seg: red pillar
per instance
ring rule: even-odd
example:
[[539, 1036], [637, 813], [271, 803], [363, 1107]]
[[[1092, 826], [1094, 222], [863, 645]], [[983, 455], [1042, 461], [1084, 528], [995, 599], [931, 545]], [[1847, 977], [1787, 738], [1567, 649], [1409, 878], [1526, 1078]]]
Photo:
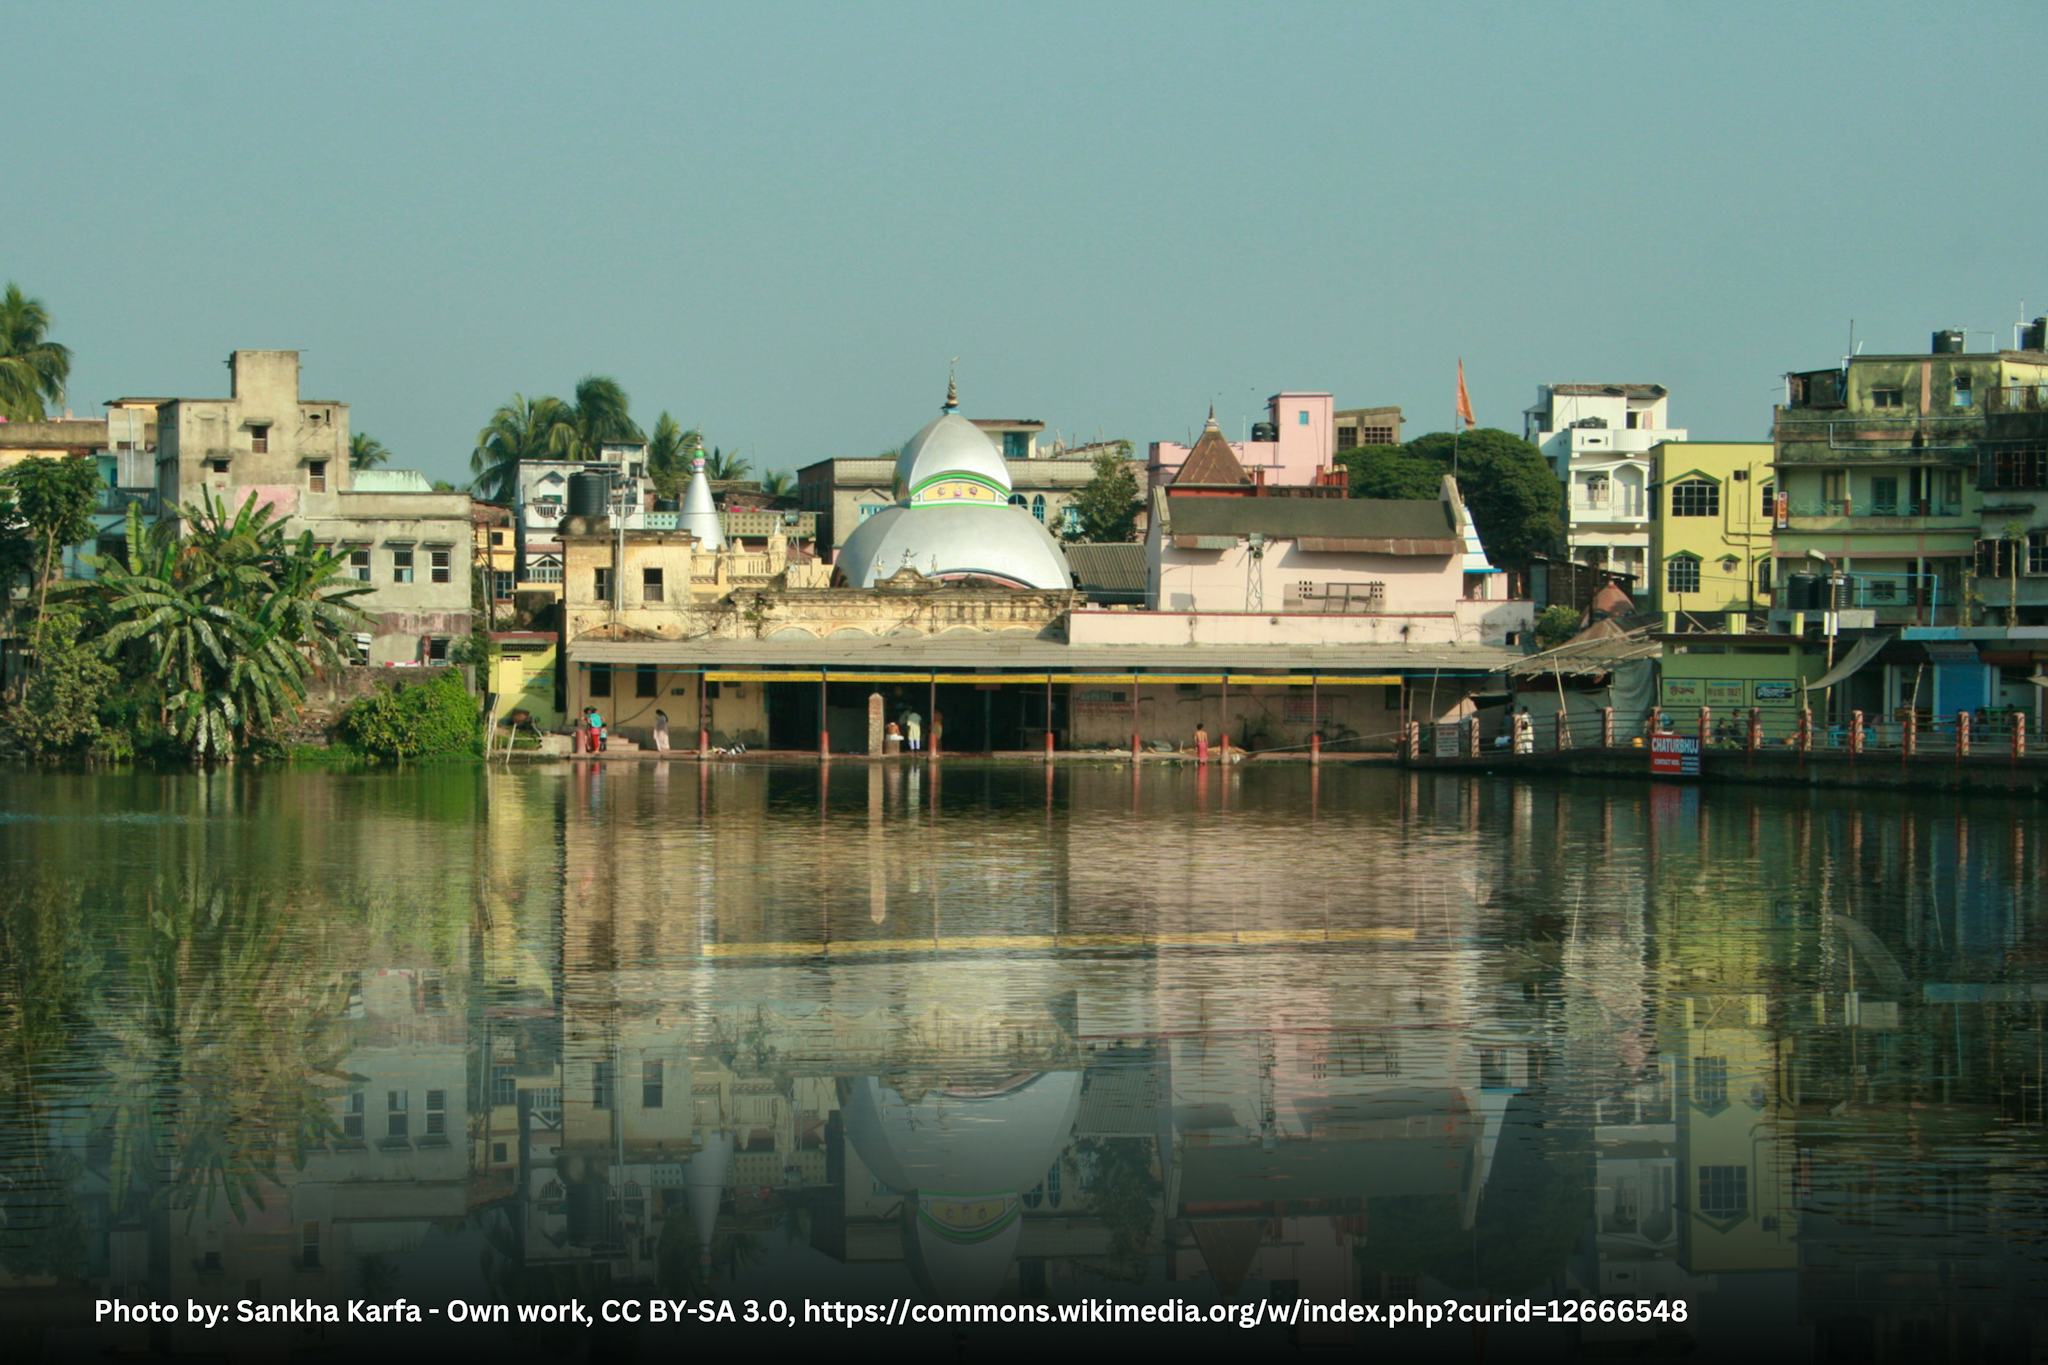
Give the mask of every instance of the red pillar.
[[1849, 753], [1852, 761], [1861, 755], [1864, 745], [1864, 713], [1859, 709], [1851, 711], [1849, 735]]
[[1698, 721], [1698, 742], [1703, 754], [1709, 746], [1711, 738], [1711, 707], [1703, 706], [1699, 708]]
[[1601, 708], [1601, 746], [1604, 750], [1613, 748], [1615, 739], [1614, 707], [1609, 706]]
[[1971, 735], [1971, 717], [1969, 711], [1959, 711], [1957, 717], [1957, 735], [1956, 752], [1958, 760], [1969, 755]]
[[1746, 732], [1746, 748], [1748, 753], [1756, 753], [1762, 746], [1761, 712], [1758, 707], [1750, 707], [1748, 713]]
[[1917, 749], [1917, 712], [1909, 707], [1904, 714], [1902, 722], [1901, 757], [1902, 764], [1914, 758]]
[[827, 685], [821, 673], [818, 696], [819, 756], [821, 761], [830, 761], [830, 744], [827, 701]]
[[1320, 734], [1312, 732], [1310, 742], [1310, 761], [1312, 765], [1320, 764], [1321, 739]]

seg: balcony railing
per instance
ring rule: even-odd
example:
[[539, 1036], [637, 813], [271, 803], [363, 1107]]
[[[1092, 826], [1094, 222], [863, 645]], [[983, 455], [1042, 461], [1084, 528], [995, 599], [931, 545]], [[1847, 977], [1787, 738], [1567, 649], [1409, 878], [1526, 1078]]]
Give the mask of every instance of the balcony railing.
[[1787, 513], [1792, 517], [1894, 518], [1962, 517], [1966, 514], [1960, 504], [1926, 499], [1896, 499], [1890, 502], [1865, 502], [1854, 500], [1811, 499], [1791, 502]]
[[160, 498], [155, 489], [109, 488], [102, 489], [97, 511], [100, 515], [125, 516], [129, 506], [139, 507], [142, 517], [155, 518], [160, 514]]
[[1985, 411], [1996, 413], [2048, 412], [2048, 382], [1994, 387], [1986, 391]]

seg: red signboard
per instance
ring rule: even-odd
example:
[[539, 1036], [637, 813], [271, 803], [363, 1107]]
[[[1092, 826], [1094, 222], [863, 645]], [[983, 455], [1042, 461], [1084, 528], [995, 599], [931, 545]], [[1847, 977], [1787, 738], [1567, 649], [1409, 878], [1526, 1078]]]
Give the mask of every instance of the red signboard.
[[1652, 775], [1677, 777], [1696, 776], [1700, 773], [1700, 743], [1698, 737], [1665, 732], [1651, 734], [1649, 744]]

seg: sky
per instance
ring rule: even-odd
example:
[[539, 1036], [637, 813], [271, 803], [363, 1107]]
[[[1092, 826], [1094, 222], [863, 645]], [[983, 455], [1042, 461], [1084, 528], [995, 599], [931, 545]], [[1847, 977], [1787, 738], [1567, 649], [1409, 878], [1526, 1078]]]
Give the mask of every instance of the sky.
[[1972, 328], [1972, 349], [2008, 344], [2019, 311], [2048, 312], [2048, 188], [2029, 129], [2048, 30], [2045, 5], [1214, 3], [840, 4], [17, 4], [5, 26], [15, 93], [42, 111], [20, 134], [0, 229], [0, 275], [44, 301], [73, 357], [70, 405], [83, 416], [116, 395], [224, 396], [232, 348], [300, 348], [306, 397], [342, 401], [402, 466], [463, 480], [478, 428], [513, 394], [566, 393], [589, 372], [620, 379], [643, 426], [664, 410], [765, 470], [895, 447], [935, 413], [954, 357], [967, 415], [1041, 419], [1067, 439], [1186, 440], [1213, 403], [1233, 436], [1281, 389], [1331, 391], [1341, 406], [1403, 405], [1412, 435], [1449, 426], [1460, 356], [1480, 423], [1516, 430], [1542, 381], [1660, 381], [1693, 439], [1765, 439], [1784, 371], [1837, 363], [1851, 334], [1870, 352], [1922, 350], [1935, 327]]

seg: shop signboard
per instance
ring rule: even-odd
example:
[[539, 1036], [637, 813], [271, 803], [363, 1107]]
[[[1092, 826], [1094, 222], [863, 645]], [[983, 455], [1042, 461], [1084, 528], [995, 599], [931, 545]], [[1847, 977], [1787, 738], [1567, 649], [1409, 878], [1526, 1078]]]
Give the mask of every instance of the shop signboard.
[[1651, 771], [1654, 776], [1681, 777], [1697, 777], [1700, 772], [1700, 744], [1697, 736], [1657, 731], [1650, 736], [1650, 755]]

